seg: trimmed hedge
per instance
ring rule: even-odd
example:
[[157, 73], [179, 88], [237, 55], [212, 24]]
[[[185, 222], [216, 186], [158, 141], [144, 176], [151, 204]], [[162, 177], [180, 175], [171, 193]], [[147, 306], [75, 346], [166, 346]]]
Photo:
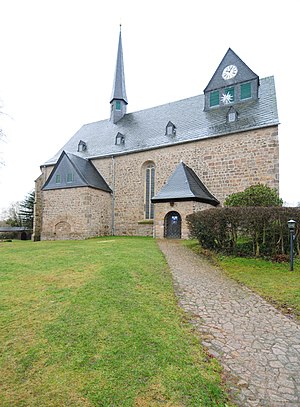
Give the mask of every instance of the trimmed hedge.
[[300, 240], [300, 208], [282, 207], [225, 207], [205, 210], [186, 216], [191, 238], [197, 238], [202, 247], [206, 249], [210, 249], [228, 254], [246, 256], [253, 255], [257, 257], [262, 256], [273, 257], [285, 255], [289, 254], [289, 232], [287, 224], [288, 220], [293, 219], [297, 222], [296, 225], [294, 246], [296, 254], [300, 254], [299, 242]]

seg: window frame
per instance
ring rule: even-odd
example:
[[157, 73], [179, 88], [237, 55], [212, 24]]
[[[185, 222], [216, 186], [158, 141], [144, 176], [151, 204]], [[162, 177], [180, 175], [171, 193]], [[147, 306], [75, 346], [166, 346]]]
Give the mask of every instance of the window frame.
[[145, 220], [153, 220], [154, 218], [154, 205], [151, 201], [151, 199], [155, 194], [155, 164], [152, 162], [148, 162], [145, 168], [144, 181], [144, 216]]
[[118, 132], [118, 134], [116, 136], [115, 141], [115, 145], [124, 145], [125, 143], [125, 137], [122, 133]]
[[[211, 108], [215, 107], [220, 106], [220, 91], [218, 90], [214, 90], [209, 93], [209, 107]], [[218, 102], [213, 104], [212, 105], [212, 100], [214, 99]]]
[[227, 113], [227, 123], [233, 123], [237, 121], [238, 119], [238, 112], [232, 107], [234, 106], [231, 106]]
[[74, 181], [74, 173], [72, 172], [68, 172], [66, 175], [66, 183], [69, 184], [73, 183]]
[[169, 121], [166, 127], [166, 130], [165, 135], [169, 136], [173, 136], [176, 135], [176, 126], [170, 121]]
[[[251, 82], [247, 82], [240, 85], [240, 100], [244, 100], [251, 99], [252, 97], [252, 84]], [[249, 88], [248, 92], [250, 92], [250, 96], [242, 97], [242, 93], [246, 86], [250, 87]]]

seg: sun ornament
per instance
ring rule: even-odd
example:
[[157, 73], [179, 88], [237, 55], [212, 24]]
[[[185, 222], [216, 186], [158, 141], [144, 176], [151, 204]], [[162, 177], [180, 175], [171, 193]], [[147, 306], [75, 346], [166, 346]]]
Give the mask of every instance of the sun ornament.
[[233, 101], [233, 97], [232, 96], [229, 92], [225, 94], [222, 94], [221, 98], [221, 102], [224, 104], [228, 104], [232, 102]]

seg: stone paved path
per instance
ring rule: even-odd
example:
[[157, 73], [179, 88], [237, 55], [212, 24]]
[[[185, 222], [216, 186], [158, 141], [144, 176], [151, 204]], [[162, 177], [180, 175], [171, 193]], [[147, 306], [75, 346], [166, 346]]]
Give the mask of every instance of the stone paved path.
[[180, 241], [160, 240], [159, 245], [167, 260], [173, 275], [176, 293], [183, 308], [191, 317], [191, 321], [200, 333], [203, 340], [203, 344], [211, 354], [218, 358], [231, 379], [231, 391], [239, 390], [234, 397], [238, 406], [266, 406], [271, 407], [300, 406], [300, 325], [283, 315], [260, 297], [230, 279], [226, 275], [202, 258], [183, 246]]

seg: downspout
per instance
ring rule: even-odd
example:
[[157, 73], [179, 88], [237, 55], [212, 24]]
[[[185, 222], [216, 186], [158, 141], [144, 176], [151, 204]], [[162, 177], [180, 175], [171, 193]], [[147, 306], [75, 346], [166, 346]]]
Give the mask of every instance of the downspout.
[[112, 157], [112, 236], [116, 235], [115, 234], [115, 160], [113, 155]]

